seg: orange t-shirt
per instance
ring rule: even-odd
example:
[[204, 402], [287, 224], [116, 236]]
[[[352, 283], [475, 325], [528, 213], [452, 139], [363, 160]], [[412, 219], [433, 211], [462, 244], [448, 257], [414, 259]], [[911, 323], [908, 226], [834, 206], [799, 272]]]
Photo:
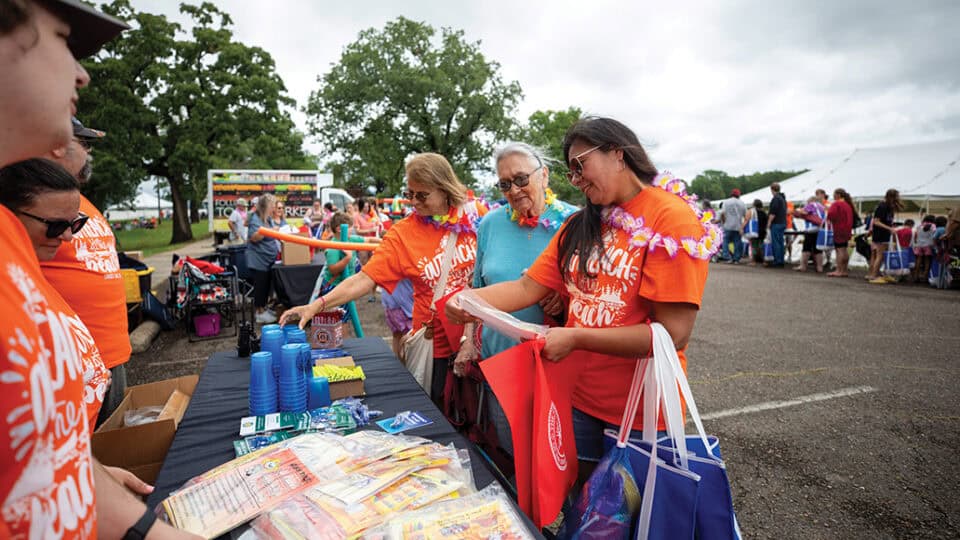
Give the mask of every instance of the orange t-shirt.
[[102, 366], [97, 349], [80, 319], [43, 277], [29, 238], [19, 220], [5, 207], [0, 206], [0, 302], [5, 308], [4, 321], [0, 328], [0, 415], [4, 420], [0, 441], [0, 496], [3, 526], [12, 538], [96, 538], [95, 496], [90, 441], [92, 423], [88, 420], [95, 417], [103, 395], [84, 383], [88, 373], [95, 380], [97, 373], [109, 380], [109, 372]]
[[[434, 287], [440, 277], [445, 249], [449, 231], [424, 222], [412, 214], [392, 226], [371, 258], [362, 269], [372, 280], [392, 293], [399, 281], [405, 278], [411, 279], [414, 289], [413, 324], [414, 331], [433, 320], [432, 305]], [[477, 245], [475, 232], [462, 232], [457, 235], [456, 250], [452, 258], [447, 281], [443, 288], [442, 297], [456, 290], [469, 286], [472, 281]], [[441, 324], [437, 321], [433, 324], [434, 340], [434, 357], [439, 358], [453, 354]]]
[[[708, 272], [708, 261], [688, 256], [682, 249], [672, 259], [662, 246], [648, 252], [646, 248], [633, 248], [628, 245], [628, 235], [623, 231], [605, 224], [601, 227], [604, 248], [602, 258], [595, 253], [588, 262], [589, 268], [598, 275], [595, 279], [580, 275], [577, 269], [578, 259], [574, 256], [568, 269], [571, 279], [566, 285], [557, 267], [559, 233], [526, 273], [530, 278], [553, 290], [565, 290], [569, 298], [567, 326], [589, 328], [619, 327], [640, 324], [650, 315], [650, 302], [689, 303], [699, 308]], [[574, 407], [612, 424], [620, 423], [637, 359], [592, 353], [577, 354], [584, 361], [573, 397]], [[655, 231], [678, 240], [685, 237], [699, 238], [704, 234], [695, 212], [679, 197], [657, 187], [648, 187], [622, 206], [630, 215], [643, 218], [645, 225]], [[633, 429], [642, 429], [642, 414], [638, 414]], [[685, 351], [678, 352], [682, 367], [686, 370]]]
[[115, 247], [115, 238], [108, 222], [86, 197], [81, 196], [80, 210], [90, 218], [82, 230], [73, 237], [72, 242], [63, 243], [52, 260], [41, 262], [42, 274], [80, 316], [92, 334], [108, 369], [129, 361], [132, 346], [129, 342], [125, 291]]

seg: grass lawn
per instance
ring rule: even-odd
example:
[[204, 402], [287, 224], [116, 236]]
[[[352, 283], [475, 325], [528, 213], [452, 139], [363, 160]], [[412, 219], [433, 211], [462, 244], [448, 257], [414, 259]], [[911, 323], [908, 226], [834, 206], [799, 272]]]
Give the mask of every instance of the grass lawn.
[[[165, 220], [155, 229], [140, 229], [115, 231], [121, 251], [143, 251], [145, 257], [160, 252], [173, 250], [182, 244], [169, 244], [172, 234], [172, 220]], [[210, 237], [212, 233], [208, 232], [208, 224], [204, 219], [201, 223], [191, 224], [194, 240], [195, 241]]]

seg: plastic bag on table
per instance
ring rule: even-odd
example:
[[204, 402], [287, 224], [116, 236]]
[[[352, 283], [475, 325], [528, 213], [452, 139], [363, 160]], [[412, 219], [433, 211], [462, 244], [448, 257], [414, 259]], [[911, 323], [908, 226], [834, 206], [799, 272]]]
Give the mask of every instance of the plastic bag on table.
[[124, 426], [129, 427], [156, 422], [164, 406], [148, 406], [137, 409], [129, 410], [124, 413]]

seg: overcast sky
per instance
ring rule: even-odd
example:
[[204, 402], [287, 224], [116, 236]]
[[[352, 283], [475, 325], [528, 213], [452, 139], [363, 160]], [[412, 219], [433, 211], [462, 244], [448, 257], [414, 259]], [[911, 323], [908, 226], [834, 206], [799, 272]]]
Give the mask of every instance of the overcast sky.
[[[657, 167], [690, 179], [708, 167], [738, 174], [764, 170], [810, 168], [845, 155], [855, 148], [960, 139], [960, 42], [957, 38], [960, 1], [891, 0], [642, 2], [626, 0], [610, 2], [405, 0], [371, 1], [216, 0], [232, 16], [237, 40], [269, 50], [291, 95], [302, 107], [318, 81], [363, 28], [380, 27], [400, 15], [438, 27], [462, 29], [469, 41], [479, 41], [484, 56], [501, 64], [503, 78], [520, 82], [524, 95], [516, 116], [524, 121], [532, 111], [576, 106], [588, 113], [615, 117], [630, 126], [645, 143]], [[172, 0], [132, 0], [136, 8], [184, 21]], [[305, 132], [304, 115], [294, 117]]]

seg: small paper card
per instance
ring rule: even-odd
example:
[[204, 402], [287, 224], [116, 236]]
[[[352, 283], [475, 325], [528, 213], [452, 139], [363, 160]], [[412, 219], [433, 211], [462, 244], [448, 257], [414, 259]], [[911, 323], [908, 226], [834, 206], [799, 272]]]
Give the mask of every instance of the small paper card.
[[432, 420], [417, 411], [408, 411], [410, 412], [401, 413], [394, 417], [380, 420], [375, 423], [388, 433], [394, 434], [432, 424]]

